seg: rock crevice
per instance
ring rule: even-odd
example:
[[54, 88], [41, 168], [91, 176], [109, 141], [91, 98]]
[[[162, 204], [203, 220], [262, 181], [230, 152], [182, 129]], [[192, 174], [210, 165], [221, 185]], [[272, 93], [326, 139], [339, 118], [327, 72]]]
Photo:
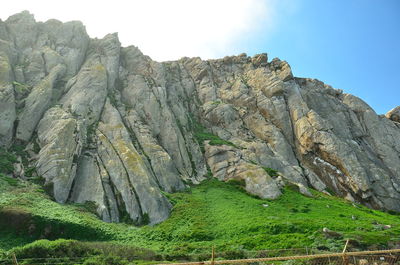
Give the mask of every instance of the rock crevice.
[[144, 55], [135, 46], [121, 47], [117, 34], [110, 34], [101, 39], [90, 39], [81, 22], [62, 23], [56, 20], [36, 22], [31, 14], [23, 12], [0, 22], [0, 145], [7, 147], [16, 142], [27, 144], [37, 139], [41, 149], [34, 163], [57, 202], [95, 202], [100, 218], [108, 222], [128, 221], [138, 224], [155, 224], [167, 219], [172, 207], [165, 194], [183, 190], [190, 184], [196, 184], [212, 175], [222, 181], [236, 180], [244, 182], [246, 191], [262, 198], [274, 199], [280, 196], [282, 185], [290, 183], [298, 186], [300, 191], [308, 195], [307, 186], [376, 208], [400, 212], [400, 115], [398, 106], [385, 115], [378, 115], [362, 100], [314, 79], [293, 77], [289, 64], [276, 58], [269, 62], [267, 54], [261, 54], [250, 57], [244, 54], [206, 61], [196, 58], [183, 58], [179, 60], [159, 63]]

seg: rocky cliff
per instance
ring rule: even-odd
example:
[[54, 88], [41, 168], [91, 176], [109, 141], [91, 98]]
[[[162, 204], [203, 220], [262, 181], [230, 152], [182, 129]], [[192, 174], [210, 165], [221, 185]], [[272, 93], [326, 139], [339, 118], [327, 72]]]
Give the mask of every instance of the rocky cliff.
[[[310, 195], [308, 187], [329, 193], [379, 209], [400, 211], [400, 136], [399, 109], [394, 109], [385, 116], [377, 114], [361, 99], [333, 88], [317, 80], [294, 77], [288, 64], [276, 58], [269, 62], [266, 53], [250, 57], [245, 54], [206, 61], [197, 58], [183, 58], [177, 61], [159, 63], [142, 54], [137, 47], [121, 47], [117, 34], [110, 34], [101, 39], [91, 39], [80, 22], [62, 23], [56, 20], [36, 22], [31, 14], [23, 12], [0, 22], [0, 145], [7, 147], [21, 143], [30, 155], [30, 164], [35, 166], [38, 175], [44, 178], [46, 186], [59, 203], [95, 201], [98, 213], [105, 222], [117, 222], [128, 219], [135, 223], [158, 223], [168, 218], [171, 206], [165, 194], [185, 189], [188, 184], [196, 184], [209, 177], [215, 177], [222, 181], [233, 179], [244, 182], [246, 191], [261, 197], [273, 199], [280, 196], [282, 186], [288, 183], [297, 185], [302, 193]], [[19, 177], [26, 177], [21, 171]]]

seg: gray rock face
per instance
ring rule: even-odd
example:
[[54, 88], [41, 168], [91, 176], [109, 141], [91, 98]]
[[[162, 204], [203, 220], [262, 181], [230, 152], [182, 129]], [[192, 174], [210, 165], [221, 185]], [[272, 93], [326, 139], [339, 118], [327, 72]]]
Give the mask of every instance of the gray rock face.
[[[113, 150], [116, 155], [109, 158], [112, 159], [111, 164], [105, 165], [106, 171], [113, 166], [113, 160], [119, 160], [122, 168], [118, 169], [126, 174], [121, 175], [114, 175], [115, 179], [126, 177], [123, 181], [129, 185], [121, 185], [122, 190], [121, 193], [131, 193], [135, 198], [135, 205], [132, 206], [137, 210], [133, 213], [138, 217], [136, 220], [132, 218], [134, 222], [140, 223], [144, 221], [143, 218], [149, 218], [150, 224], [154, 224], [166, 219], [169, 215], [169, 210], [171, 206], [167, 199], [162, 194], [160, 188], [157, 184], [154, 174], [148, 168], [143, 157], [138, 152], [134, 146], [131, 138], [121, 119], [119, 112], [107, 101], [100, 123], [98, 127], [99, 137], [103, 144], [108, 144]], [[110, 179], [114, 182], [114, 177]], [[109, 171], [113, 171], [112, 167]]]
[[41, 149], [39, 153], [39, 158], [37, 162], [38, 174], [46, 179], [46, 184], [52, 185], [54, 197], [58, 202], [67, 202], [76, 173], [77, 163], [76, 158], [79, 157], [82, 146], [81, 143], [83, 136], [81, 128], [81, 123], [74, 118], [71, 114], [58, 107], [55, 107], [48, 110], [39, 124], [37, 130], [39, 142]]
[[14, 90], [11, 82], [5, 80], [10, 80], [10, 74], [11, 70], [8, 61], [4, 57], [0, 57], [0, 145], [7, 146], [11, 144], [13, 133], [14, 122], [16, 119], [16, 104], [14, 94]]
[[142, 148], [144, 156], [148, 160], [150, 168], [154, 175], [155, 179], [154, 179], [162, 189], [167, 192], [172, 192], [182, 190], [186, 187], [185, 186], [169, 154], [159, 145], [157, 141], [152, 135], [150, 128], [140, 120], [137, 114], [134, 110], [130, 110], [125, 117], [129, 129], [131, 129], [136, 137], [139, 145]]
[[[26, 143], [38, 141], [41, 149], [36, 159], [37, 172], [46, 179], [46, 184], [58, 202], [95, 202], [100, 217], [107, 222], [131, 221], [136, 224], [156, 224], [168, 218], [171, 207], [164, 193], [184, 190], [187, 183], [197, 184], [211, 175], [222, 181], [236, 180], [244, 182], [246, 191], [262, 198], [277, 199], [285, 182], [297, 185], [303, 194], [310, 196], [309, 188], [332, 193], [349, 200], [363, 203], [372, 208], [400, 211], [400, 140], [399, 106], [383, 116], [378, 115], [363, 101], [314, 79], [295, 78], [288, 63], [275, 58], [269, 62], [267, 54], [260, 54], [250, 58], [244, 54], [206, 61], [196, 58], [183, 58], [177, 61], [159, 63], [142, 54], [136, 47], [121, 48], [117, 34], [110, 34], [101, 39], [89, 39], [81, 22], [62, 23], [53, 19], [40, 24], [26, 11], [0, 22], [0, 146], [10, 146], [14, 140]], [[279, 173], [273, 174], [267, 168], [275, 169]]]
[[60, 64], [53, 68], [48, 76], [46, 77], [33, 88], [31, 92], [28, 96], [25, 101], [25, 106], [23, 111], [19, 117], [19, 125], [16, 134], [16, 138], [21, 140], [28, 141], [31, 137], [35, 129], [37, 124], [41, 119], [43, 114], [50, 106], [53, 94], [55, 83], [65, 74], [65, 66]]
[[99, 215], [104, 221], [111, 222], [111, 221], [118, 222], [118, 209], [114, 201], [113, 207], [107, 207], [108, 203], [105, 199], [108, 198], [106, 190], [107, 190], [103, 185], [110, 185], [107, 179], [108, 175], [104, 175], [104, 168], [101, 168], [99, 164], [98, 158], [94, 157], [91, 153], [87, 152], [82, 155], [78, 163], [79, 167], [78, 167], [74, 184], [72, 191], [71, 198], [72, 201], [80, 203], [84, 203], [90, 201], [96, 203]]
[[207, 162], [211, 169], [212, 175], [222, 181], [228, 181], [232, 179], [237, 180], [241, 180], [245, 182], [245, 189], [250, 193], [258, 196], [262, 198], [273, 199], [278, 198], [281, 194], [280, 188], [278, 182], [271, 177], [262, 167], [253, 164], [244, 160], [239, 150], [229, 146], [224, 145], [218, 146], [212, 146], [207, 141], [205, 148], [205, 155], [207, 159]]

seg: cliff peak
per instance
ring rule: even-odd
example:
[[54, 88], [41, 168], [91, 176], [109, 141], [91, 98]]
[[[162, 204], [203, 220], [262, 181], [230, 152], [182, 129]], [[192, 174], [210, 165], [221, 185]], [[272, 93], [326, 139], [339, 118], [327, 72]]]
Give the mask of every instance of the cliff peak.
[[[134, 46], [122, 48], [115, 32], [100, 39], [90, 39], [82, 24], [76, 22], [64, 23], [52, 21], [37, 23], [29, 12], [25, 11], [0, 23], [0, 145], [7, 147], [15, 143], [23, 144], [31, 155], [31, 161], [58, 203], [95, 201], [98, 213], [106, 222], [117, 222], [127, 217], [136, 223], [159, 223], [169, 216], [171, 205], [165, 194], [185, 189], [188, 184], [197, 184], [210, 177], [224, 181], [235, 180], [243, 182], [247, 191], [262, 198], [278, 198], [284, 185], [295, 185], [304, 194], [310, 196], [309, 187], [375, 208], [400, 211], [400, 133], [398, 106], [385, 116], [379, 116], [363, 101], [314, 79], [294, 77], [288, 63], [277, 58], [269, 61], [266, 52], [249, 58], [246, 54], [205, 61], [198, 58], [183, 58], [177, 61], [157, 62], [144, 55]], [[40, 146], [38, 151], [31, 150], [34, 144]]]

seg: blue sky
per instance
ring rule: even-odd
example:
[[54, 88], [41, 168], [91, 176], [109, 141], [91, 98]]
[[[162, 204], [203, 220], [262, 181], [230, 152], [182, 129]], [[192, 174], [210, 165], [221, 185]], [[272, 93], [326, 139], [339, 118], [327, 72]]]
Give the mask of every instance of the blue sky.
[[146, 54], [159, 61], [179, 59], [183, 56], [209, 58], [219, 58], [244, 52], [250, 55], [265, 52], [269, 53], [269, 58], [278, 57], [289, 62], [295, 75], [301, 77], [316, 78], [334, 87], [362, 98], [380, 114], [384, 113], [400, 104], [400, 86], [398, 80], [400, 76], [400, 0], [112, 0], [96, 0], [95, 10], [92, 1], [70, 0], [59, 0], [55, 6], [54, 0], [13, 0], [3, 4], [0, 10], [0, 18], [5, 21], [9, 16], [27, 9], [33, 14], [38, 22], [54, 18], [62, 21], [79, 20], [83, 22], [90, 36], [101, 38], [108, 33], [118, 32], [122, 46], [136, 45]]
[[342, 89], [363, 99], [380, 115], [400, 104], [400, 1], [396, 0], [295, 0], [275, 5], [274, 27], [263, 34], [262, 30], [255, 36], [250, 36], [239, 45], [250, 54], [258, 53], [264, 51], [268, 53], [270, 58], [275, 57], [288, 61], [295, 75], [301, 77], [316, 78], [336, 88]]

